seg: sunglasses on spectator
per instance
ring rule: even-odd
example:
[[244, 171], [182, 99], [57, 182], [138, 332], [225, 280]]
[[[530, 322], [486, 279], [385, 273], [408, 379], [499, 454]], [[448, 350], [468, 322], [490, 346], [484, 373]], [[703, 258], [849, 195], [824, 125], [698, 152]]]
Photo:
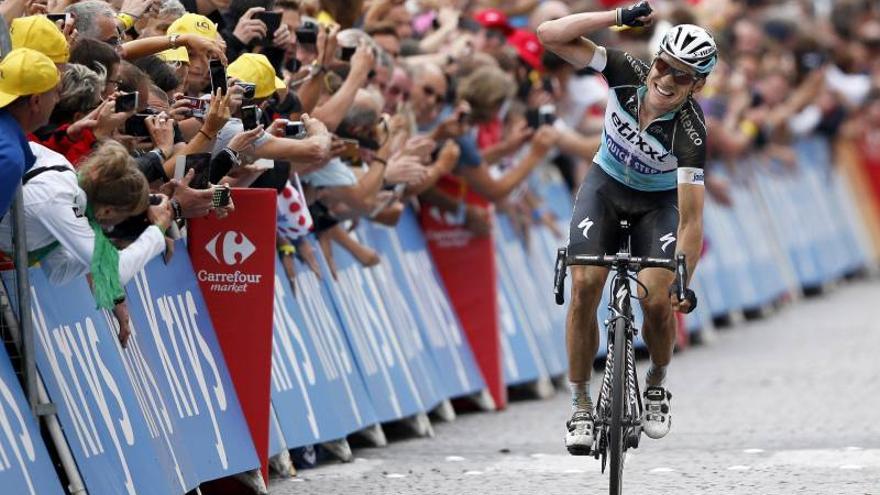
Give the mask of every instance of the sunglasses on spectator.
[[394, 96], [400, 96], [403, 101], [408, 101], [410, 94], [409, 92], [402, 89], [396, 86], [389, 86], [387, 92], [388, 90], [389, 95]]
[[433, 97], [439, 105], [445, 102], [445, 95], [431, 86], [426, 85], [422, 87], [423, 92], [429, 97]]
[[674, 81], [677, 85], [686, 86], [691, 84], [697, 81], [697, 77], [693, 74], [673, 67], [668, 63], [658, 56], [654, 60], [654, 66], [662, 77], [668, 74], [672, 75]]

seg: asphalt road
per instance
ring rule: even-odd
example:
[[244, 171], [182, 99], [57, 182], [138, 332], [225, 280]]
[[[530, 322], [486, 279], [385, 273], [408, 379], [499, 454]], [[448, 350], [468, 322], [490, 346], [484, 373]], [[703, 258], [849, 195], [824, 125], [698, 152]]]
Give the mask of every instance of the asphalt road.
[[[880, 301], [880, 281], [853, 283], [824, 296], [795, 303], [767, 318], [718, 331], [711, 341], [676, 355], [669, 372], [668, 384], [672, 393], [673, 424], [671, 433], [661, 441], [643, 438], [640, 447], [628, 456], [624, 474], [626, 494], [880, 495], [880, 320], [875, 312]], [[301, 470], [296, 479], [272, 481], [271, 494], [401, 494], [426, 495], [607, 493], [607, 475], [600, 474], [597, 460], [569, 456], [563, 448], [564, 422], [569, 411], [567, 393], [558, 393], [553, 399], [516, 401], [503, 413], [467, 413], [451, 423], [435, 423], [436, 439], [398, 439], [385, 448], [356, 448], [354, 463], [326, 463], [315, 469]], [[597, 391], [597, 373], [592, 384]]]

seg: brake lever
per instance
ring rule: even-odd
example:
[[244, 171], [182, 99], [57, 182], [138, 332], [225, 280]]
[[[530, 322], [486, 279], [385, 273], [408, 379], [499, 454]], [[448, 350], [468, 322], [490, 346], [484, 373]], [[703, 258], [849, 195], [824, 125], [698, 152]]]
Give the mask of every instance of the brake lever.
[[559, 248], [557, 251], [557, 256], [555, 264], [554, 283], [554, 290], [555, 300], [557, 305], [564, 305], [564, 294], [566, 271], [566, 264], [567, 248]]
[[686, 260], [685, 254], [678, 254], [676, 258], [677, 291], [677, 297], [680, 303], [685, 300], [686, 292], [686, 283], [688, 278]]

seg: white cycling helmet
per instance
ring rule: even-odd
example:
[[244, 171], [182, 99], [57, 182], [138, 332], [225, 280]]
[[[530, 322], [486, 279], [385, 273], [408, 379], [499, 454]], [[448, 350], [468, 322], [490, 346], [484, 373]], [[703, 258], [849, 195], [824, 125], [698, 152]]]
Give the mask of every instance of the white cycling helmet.
[[711, 35], [704, 28], [691, 24], [681, 24], [673, 27], [667, 32], [660, 44], [660, 50], [692, 68], [700, 75], [708, 75], [717, 63], [717, 46]]

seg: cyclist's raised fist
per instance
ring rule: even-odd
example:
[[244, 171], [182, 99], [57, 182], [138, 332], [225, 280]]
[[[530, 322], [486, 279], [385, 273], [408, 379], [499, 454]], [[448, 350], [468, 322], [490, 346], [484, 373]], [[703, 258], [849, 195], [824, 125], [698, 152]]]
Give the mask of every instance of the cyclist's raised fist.
[[626, 8], [619, 8], [616, 10], [617, 14], [617, 26], [639, 27], [649, 25], [653, 22], [652, 8], [647, 0], [643, 0]]

